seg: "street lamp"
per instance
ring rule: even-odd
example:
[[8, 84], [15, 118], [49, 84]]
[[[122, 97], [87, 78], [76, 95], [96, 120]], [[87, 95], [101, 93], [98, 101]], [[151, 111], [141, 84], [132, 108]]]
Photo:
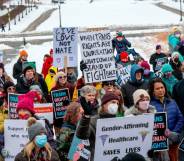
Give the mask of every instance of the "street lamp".
[[60, 3], [61, 0], [58, 1], [59, 11], [59, 17], [60, 27], [61, 29], [61, 1]]
[[[18, 15], [18, 21], [20, 21], [20, 12]], [[20, 11], [19, 2], [18, 0], [18, 2], [18, 7]]]
[[[16, 25], [16, 14], [14, 20], [14, 25]], [[16, 8], [15, 3], [14, 4], [14, 8]]]
[[180, 21], [182, 21], [182, 0], [180, 0]]

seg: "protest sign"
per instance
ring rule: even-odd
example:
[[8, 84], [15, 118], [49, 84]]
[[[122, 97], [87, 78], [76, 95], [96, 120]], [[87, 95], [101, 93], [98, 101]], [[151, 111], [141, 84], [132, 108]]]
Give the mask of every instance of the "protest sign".
[[[5, 144], [5, 148], [8, 153], [7, 158], [6, 156], [5, 161], [14, 161], [15, 157], [24, 147], [27, 142], [28, 144], [29, 139], [28, 138], [27, 124], [27, 120], [5, 120], [4, 125], [4, 130]], [[40, 120], [39, 122], [42, 123], [43, 126], [45, 126], [45, 122]]]
[[120, 86], [121, 86], [127, 82], [130, 78], [130, 76], [131, 64], [130, 64], [126, 66], [123, 66], [117, 69], [118, 78], [117, 81], [119, 85]]
[[154, 123], [154, 132], [152, 145], [152, 149], [156, 151], [159, 151], [168, 150], [168, 146], [169, 146], [168, 142], [168, 138], [165, 135], [165, 131], [167, 128], [167, 117], [166, 113], [162, 112], [164, 113], [157, 113], [155, 114]]
[[84, 140], [80, 139], [75, 135], [77, 134], [75, 134], [72, 141], [68, 155], [68, 159], [74, 161], [76, 161], [80, 159], [80, 161], [88, 161], [90, 158], [91, 153], [90, 153], [89, 149], [90, 145], [89, 140]]
[[145, 114], [147, 115], [143, 115], [128, 117], [119, 118], [99, 119], [97, 121], [96, 135], [95, 150], [95, 161], [110, 161], [115, 157], [121, 158], [130, 152], [135, 152], [147, 157], [147, 151], [151, 149], [152, 143], [153, 130], [154, 120], [154, 115], [152, 114]]
[[78, 29], [76, 28], [72, 28], [73, 27], [69, 28], [54, 28], [53, 47], [54, 51], [53, 60], [53, 65], [60, 68], [64, 68], [64, 57], [67, 56], [67, 63], [68, 67], [77, 67], [77, 62], [78, 62], [77, 58], [78, 48], [77, 44], [78, 34]]
[[79, 36], [80, 46], [81, 50], [82, 58], [87, 65], [87, 69], [83, 71], [86, 84], [87, 83], [97, 82], [115, 80], [116, 78], [116, 72], [115, 63], [112, 46], [112, 42], [111, 35], [109, 31], [101, 31], [97, 32], [91, 32], [81, 33]]
[[156, 59], [156, 65], [155, 69], [156, 71], [160, 70], [165, 63], [167, 63], [167, 57], [162, 57], [164, 58], [160, 58]]
[[53, 125], [53, 108], [52, 103], [45, 103], [41, 104], [37, 103], [38, 104], [34, 104], [34, 109], [36, 113], [37, 116], [42, 119], [47, 119], [51, 125], [52, 123]]
[[56, 119], [63, 118], [64, 114], [65, 115], [66, 108], [67, 104], [68, 106], [70, 101], [70, 96], [68, 88], [66, 88], [64, 89], [51, 91], [52, 99], [54, 110], [54, 114]]
[[17, 115], [16, 109], [18, 101], [18, 96], [21, 94], [17, 94], [9, 93], [8, 96], [8, 110], [9, 118], [12, 119], [17, 119], [18, 117], [18, 113]]
[[36, 72], [36, 62], [32, 61], [33, 62], [24, 62], [22, 65], [22, 67], [23, 71], [26, 67], [31, 66]]

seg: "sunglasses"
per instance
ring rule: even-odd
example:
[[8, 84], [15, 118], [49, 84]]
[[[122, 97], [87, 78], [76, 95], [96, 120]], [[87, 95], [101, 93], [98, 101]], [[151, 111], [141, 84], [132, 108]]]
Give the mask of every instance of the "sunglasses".
[[114, 86], [114, 82], [108, 82], [104, 83], [104, 85], [109, 86]]
[[60, 76], [59, 79], [65, 78], [64, 79], [68, 77], [66, 76]]

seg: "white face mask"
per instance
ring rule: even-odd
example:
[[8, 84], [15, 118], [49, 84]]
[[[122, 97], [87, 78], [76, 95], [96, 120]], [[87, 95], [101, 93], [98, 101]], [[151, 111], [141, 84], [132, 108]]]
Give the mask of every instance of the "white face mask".
[[149, 106], [150, 101], [142, 101], [140, 102], [139, 103], [139, 109], [143, 110], [147, 110]]
[[116, 104], [111, 103], [111, 104], [108, 105], [108, 113], [114, 115], [117, 113], [118, 109], [118, 105]]
[[182, 35], [179, 34], [174, 35], [178, 38]]

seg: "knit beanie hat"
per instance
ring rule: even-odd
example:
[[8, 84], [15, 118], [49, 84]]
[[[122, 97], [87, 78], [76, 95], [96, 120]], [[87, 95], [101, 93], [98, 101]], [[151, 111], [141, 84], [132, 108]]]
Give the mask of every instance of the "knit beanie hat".
[[30, 141], [32, 141], [36, 136], [42, 134], [40, 133], [45, 133], [46, 135], [47, 132], [45, 128], [41, 123], [37, 122], [37, 120], [35, 118], [31, 117], [28, 119], [28, 136]]
[[34, 70], [35, 69], [31, 66], [27, 66], [27, 67], [23, 69], [23, 74], [25, 75], [27, 70], [31, 70], [30, 69]]
[[146, 69], [150, 70], [150, 66], [147, 61], [142, 61], [144, 62], [141, 62], [140, 66], [145, 69]]
[[156, 45], [156, 50], [161, 49], [161, 45], [157, 44], [159, 45]]
[[4, 72], [5, 72], [4, 65], [3, 63], [0, 63], [0, 67], [3, 71]]
[[55, 79], [56, 83], [59, 79], [59, 77], [63, 76], [61, 77], [66, 76], [67, 76], [66, 73], [65, 73], [61, 71], [59, 72], [55, 75]]
[[28, 54], [26, 50], [21, 50], [19, 53], [20, 58], [21, 57], [24, 56], [28, 56]]
[[122, 37], [123, 36], [122, 32], [118, 32], [117, 35], [117, 37]]
[[15, 85], [13, 82], [9, 81], [8, 81], [4, 83], [3, 87], [5, 92], [7, 92], [7, 89], [12, 86], [16, 86]]
[[129, 56], [127, 52], [125, 51], [124, 51], [120, 53], [120, 59], [121, 61], [126, 63], [127, 62], [129, 61]]
[[146, 161], [144, 157], [141, 155], [137, 153], [131, 152], [132, 153], [128, 153], [125, 157], [123, 157], [122, 161]]
[[139, 89], [137, 90], [133, 93], [133, 97], [134, 105], [136, 105], [139, 100], [143, 97], [148, 97], [150, 100], [150, 97], [147, 91], [143, 89]]
[[18, 96], [18, 101], [16, 110], [17, 112], [21, 109], [24, 109], [29, 111], [33, 114], [35, 114], [34, 105], [34, 96], [35, 98], [34, 92], [27, 92], [29, 93], [23, 94]]
[[42, 95], [43, 93], [39, 85], [32, 85], [31, 87], [30, 85], [30, 90], [33, 91], [37, 91], [41, 93]]
[[161, 72], [164, 74], [170, 72], [174, 71], [173, 70], [170, 64], [164, 64], [162, 67]]
[[105, 94], [102, 98], [101, 106], [102, 105], [103, 105], [112, 100], [118, 100], [119, 102], [119, 97], [113, 93], [109, 93]]

